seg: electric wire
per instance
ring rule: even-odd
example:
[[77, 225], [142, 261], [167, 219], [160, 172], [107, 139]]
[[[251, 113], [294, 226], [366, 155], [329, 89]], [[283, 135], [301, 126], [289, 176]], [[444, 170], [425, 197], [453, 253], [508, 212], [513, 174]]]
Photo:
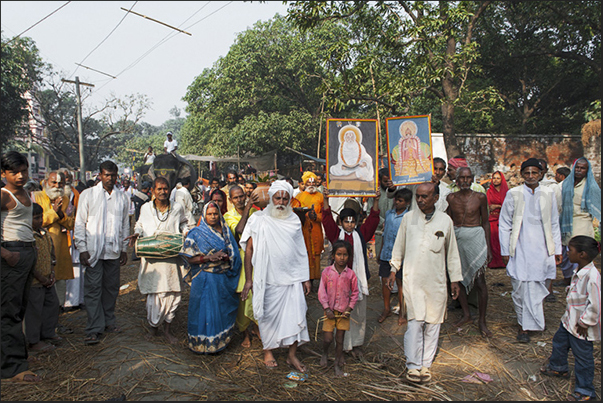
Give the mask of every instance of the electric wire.
[[[106, 37], [93, 49], [85, 56], [79, 64], [83, 64], [86, 59], [104, 43], [115, 31], [122, 23], [129, 14], [130, 13], [126, 13], [118, 23]], [[75, 70], [69, 76], [69, 78], [74, 77], [72, 76], [76, 73], [80, 66], [79, 66], [75, 68]], [[131, 6], [129, 10], [132, 10], [134, 7], [138, 2], [139, 1], [135, 1], [133, 5]]]
[[37, 22], [10, 40], [8, 43], [10, 43], [15, 40], [28, 31], [49, 17], [70, 3], [72, 1], [67, 1], [67, 2], [49, 14], [48, 15]]

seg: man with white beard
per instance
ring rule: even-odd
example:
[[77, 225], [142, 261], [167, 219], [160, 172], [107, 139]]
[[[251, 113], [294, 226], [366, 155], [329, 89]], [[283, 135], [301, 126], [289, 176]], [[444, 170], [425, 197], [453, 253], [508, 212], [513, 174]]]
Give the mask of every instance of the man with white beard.
[[44, 210], [42, 227], [46, 228], [50, 234], [54, 245], [56, 259], [55, 274], [56, 282], [55, 284], [61, 308], [64, 306], [66, 297], [66, 280], [74, 279], [74, 274], [69, 242], [69, 231], [73, 230], [75, 219], [75, 210], [69, 211], [69, 198], [64, 193], [65, 177], [60, 171], [52, 171], [47, 174], [43, 184], [43, 190], [34, 193], [35, 202], [39, 204]]
[[309, 341], [309, 336], [306, 319], [307, 306], [305, 297], [310, 291], [308, 258], [304, 242], [301, 223], [291, 206], [292, 186], [284, 180], [276, 180], [269, 189], [270, 202], [266, 208], [251, 215], [240, 238], [240, 246], [246, 251], [244, 264], [246, 281], [240, 297], [243, 301], [248, 298], [249, 290], [253, 291], [252, 297], [253, 313], [257, 322], [264, 350], [264, 363], [269, 369], [277, 366], [272, 350], [276, 348], [288, 347], [287, 363], [303, 373], [306, 369], [296, 356], [297, 346]]

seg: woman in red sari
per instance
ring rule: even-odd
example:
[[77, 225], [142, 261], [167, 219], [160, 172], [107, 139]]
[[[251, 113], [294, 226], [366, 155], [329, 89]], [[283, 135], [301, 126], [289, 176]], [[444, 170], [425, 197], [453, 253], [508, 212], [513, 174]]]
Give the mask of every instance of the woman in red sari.
[[508, 190], [508, 186], [505, 178], [501, 171], [495, 171], [492, 176], [491, 183], [487, 191], [487, 197], [489, 209], [490, 235], [492, 258], [488, 265], [488, 267], [496, 269], [505, 267], [501, 257], [499, 235], [499, 218], [502, 205]]

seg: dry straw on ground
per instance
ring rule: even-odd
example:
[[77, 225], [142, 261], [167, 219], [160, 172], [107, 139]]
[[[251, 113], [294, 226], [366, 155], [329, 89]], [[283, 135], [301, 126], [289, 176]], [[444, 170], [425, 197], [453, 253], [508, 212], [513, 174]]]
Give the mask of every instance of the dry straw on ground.
[[[440, 335], [440, 347], [432, 369], [433, 381], [424, 385], [411, 384], [405, 380], [405, 359], [403, 351], [403, 337], [405, 326], [397, 327], [397, 315], [392, 315], [382, 325], [376, 321], [382, 310], [380, 286], [375, 263], [371, 262], [370, 290], [364, 362], [347, 355], [344, 370], [350, 376], [335, 378], [333, 369], [334, 345], [331, 345], [329, 367], [325, 369], [319, 365], [322, 348], [322, 332], [316, 328], [324, 315], [314, 293], [308, 297], [308, 326], [312, 341], [300, 347], [298, 356], [308, 369], [309, 379], [303, 382], [288, 381], [286, 374], [293, 369], [286, 366], [286, 350], [276, 352], [277, 368], [269, 369], [264, 367], [261, 342], [253, 337], [251, 349], [241, 348], [242, 335], [237, 334], [226, 350], [214, 355], [196, 355], [186, 348], [186, 309], [188, 302], [188, 288], [184, 293], [181, 308], [173, 324], [174, 332], [182, 343], [172, 346], [160, 339], [146, 340], [144, 299], [136, 287], [137, 264], [130, 264], [122, 270], [122, 283], [130, 286], [120, 292], [117, 314], [122, 333], [106, 335], [98, 346], [83, 345], [83, 331], [86, 320], [85, 312], [77, 311], [61, 315], [60, 322], [76, 330], [71, 334], [61, 335], [65, 339], [55, 351], [37, 355], [30, 368], [45, 378], [40, 384], [17, 385], [2, 383], [1, 397], [3, 401], [83, 401], [121, 398], [132, 400], [292, 400], [300, 401], [353, 400], [387, 401], [452, 400], [564, 400], [573, 389], [573, 380], [541, 377], [538, 370], [550, 353], [552, 338], [564, 309], [564, 301], [561, 289], [556, 287], [558, 302], [544, 304], [548, 328], [526, 345], [515, 342], [516, 324], [510, 296], [511, 286], [504, 270], [488, 270], [487, 277], [490, 296], [488, 323], [495, 336], [491, 339], [482, 339], [475, 324], [456, 329], [450, 325], [460, 313], [457, 309], [449, 311]], [[465, 383], [461, 379], [475, 372], [487, 373], [493, 378], [493, 382], [478, 384]], [[601, 354], [600, 343], [595, 343], [595, 386], [600, 395]]]

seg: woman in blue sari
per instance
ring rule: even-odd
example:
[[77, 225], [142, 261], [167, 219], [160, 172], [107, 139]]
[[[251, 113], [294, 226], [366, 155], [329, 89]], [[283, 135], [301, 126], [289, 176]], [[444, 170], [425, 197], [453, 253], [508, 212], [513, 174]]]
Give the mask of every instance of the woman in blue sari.
[[238, 282], [238, 276], [241, 269], [241, 260], [237, 244], [230, 230], [223, 219], [218, 205], [212, 201], [204, 207], [199, 225], [188, 232], [180, 254], [186, 257], [191, 265], [190, 275], [192, 279], [189, 301], [188, 322], [188, 346], [193, 352], [206, 354], [219, 352], [226, 347], [231, 340], [235, 330], [235, 323], [239, 302], [236, 290]]

